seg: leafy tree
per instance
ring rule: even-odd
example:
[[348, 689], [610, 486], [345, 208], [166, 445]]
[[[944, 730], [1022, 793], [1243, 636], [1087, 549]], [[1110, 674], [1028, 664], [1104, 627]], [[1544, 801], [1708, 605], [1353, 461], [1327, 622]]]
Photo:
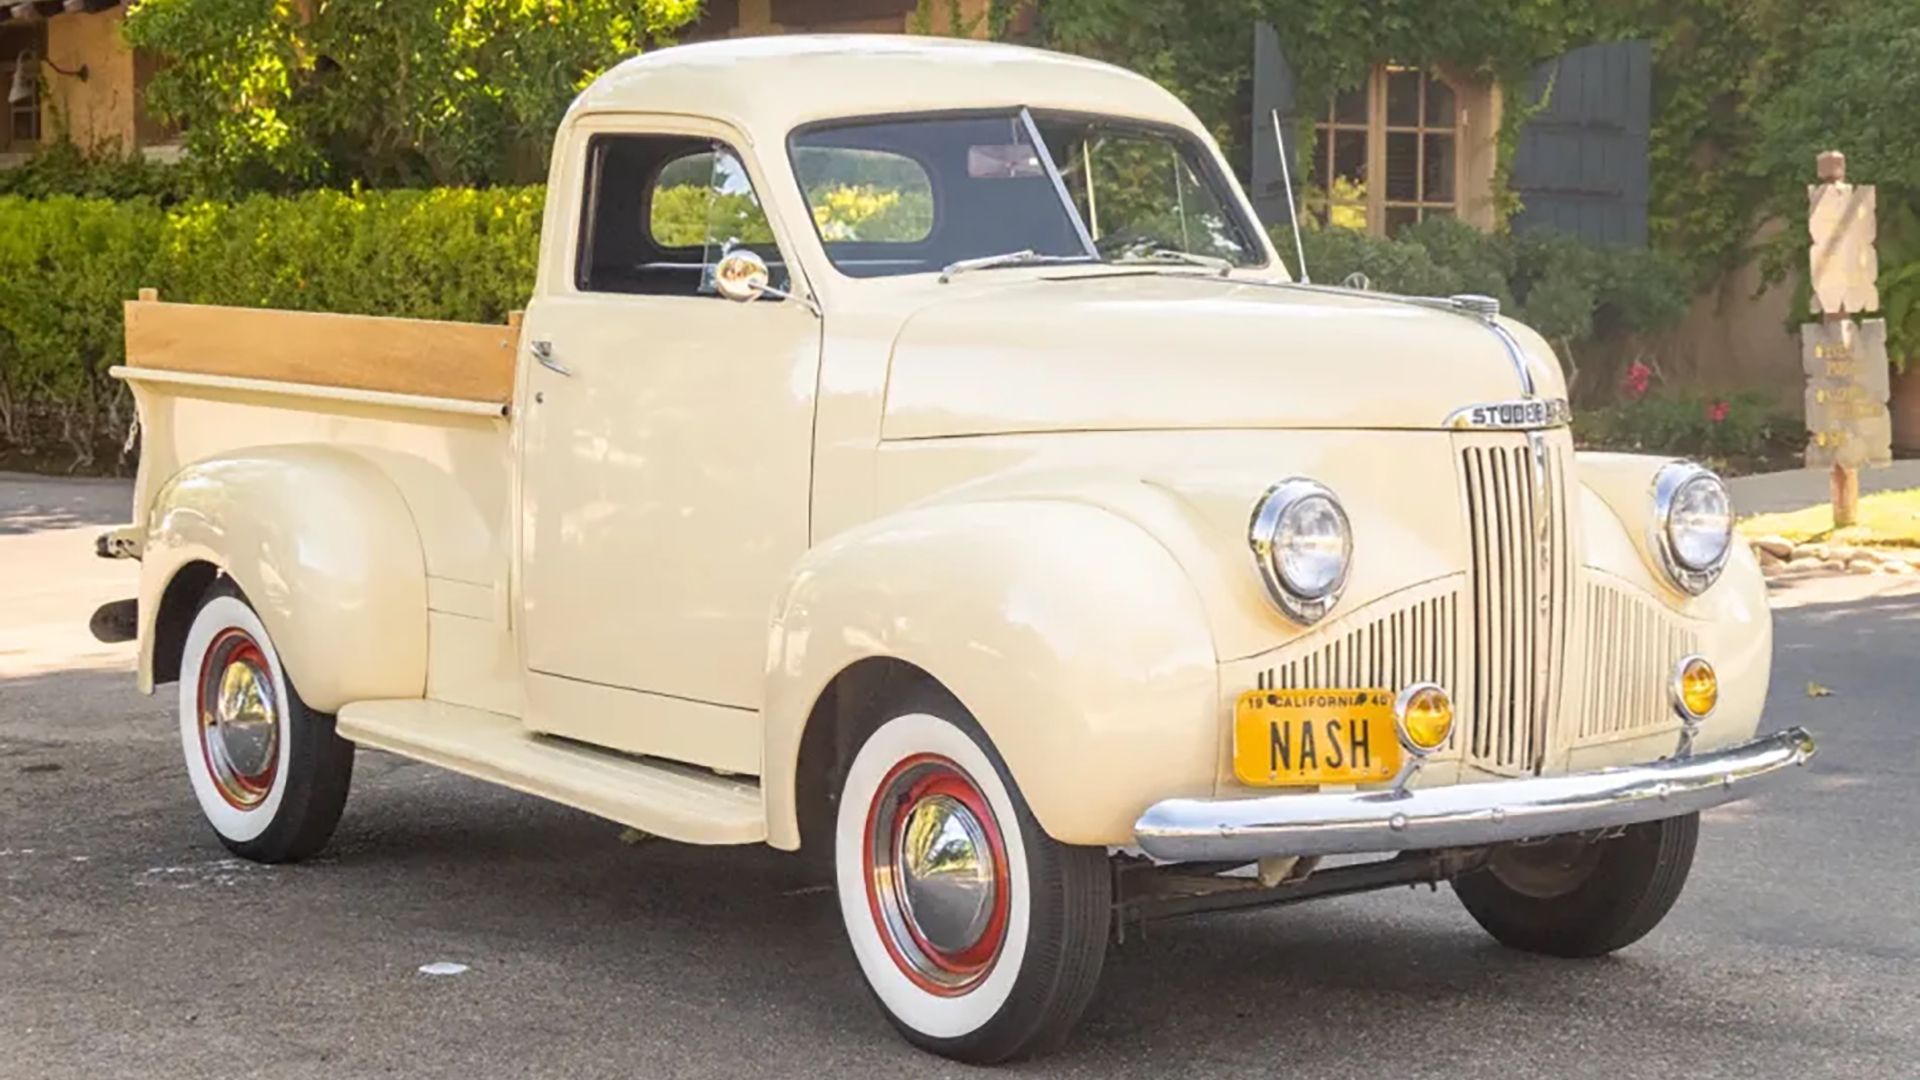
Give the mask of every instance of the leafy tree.
[[1888, 324], [1890, 358], [1904, 371], [1920, 356], [1920, 132], [1912, 121], [1920, 109], [1920, 0], [1884, 0], [1856, 7], [1818, 29], [1795, 78], [1782, 83], [1765, 100], [1759, 116], [1759, 147], [1755, 171], [1772, 197], [1770, 208], [1797, 227], [1784, 229], [1771, 251], [1776, 275], [1805, 267], [1804, 185], [1813, 181], [1815, 154], [1834, 148], [1846, 152], [1848, 180], [1877, 185], [1881, 301]]
[[[1759, 220], [1779, 208], [1769, 179], [1753, 167], [1773, 89], [1793, 79], [1818, 28], [1867, 0], [1628, 0], [1620, 5], [1611, 29], [1613, 36], [1650, 38], [1654, 56], [1651, 146], [1650, 236], [1654, 247], [1686, 257], [1699, 280], [1709, 279], [1748, 256]], [[1799, 192], [1805, 169], [1791, 190]]]
[[172, 59], [147, 90], [150, 108], [185, 128], [191, 161], [215, 190], [274, 189], [359, 183], [377, 186], [468, 185], [520, 182], [542, 176], [553, 130], [573, 97], [600, 72], [694, 19], [701, 0], [139, 0], [125, 23], [128, 40]]
[[1779, 85], [1761, 104], [1758, 171], [1789, 201], [1799, 203], [1804, 184], [1812, 182], [1815, 154], [1838, 148], [1847, 152], [1849, 179], [1880, 185], [1882, 191], [1903, 199], [1920, 195], [1920, 130], [1913, 122], [1920, 109], [1920, 0], [1884, 0], [1859, 6], [1817, 31], [1794, 78]]

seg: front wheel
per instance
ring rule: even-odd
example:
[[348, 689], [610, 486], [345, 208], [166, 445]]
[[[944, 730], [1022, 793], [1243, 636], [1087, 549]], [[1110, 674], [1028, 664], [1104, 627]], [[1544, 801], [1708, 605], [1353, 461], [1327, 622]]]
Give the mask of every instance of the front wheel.
[[1596, 957], [1616, 951], [1644, 937], [1665, 917], [1683, 889], [1696, 851], [1699, 823], [1697, 814], [1630, 826], [1618, 837], [1596, 840], [1573, 836], [1496, 849], [1485, 866], [1453, 881], [1454, 890], [1472, 917], [1499, 942], [1516, 949], [1568, 958]]
[[192, 788], [204, 816], [224, 845], [236, 855], [262, 863], [292, 862], [318, 852], [330, 837], [340, 817], [351, 780], [354, 747], [335, 733], [334, 717], [308, 709], [282, 667], [279, 655], [257, 614], [231, 580], [221, 578], [208, 589], [188, 631], [181, 662], [179, 716], [182, 747]]
[[1047, 1051], [1061, 1044], [1093, 995], [1102, 965], [1110, 920], [1111, 881], [1104, 849], [1061, 845], [1042, 832], [985, 735], [959, 705], [943, 698], [901, 711], [866, 737], [848, 769], [838, 809], [834, 856], [838, 899], [853, 951], [872, 992], [895, 1027], [918, 1047], [964, 1062], [987, 1065]]

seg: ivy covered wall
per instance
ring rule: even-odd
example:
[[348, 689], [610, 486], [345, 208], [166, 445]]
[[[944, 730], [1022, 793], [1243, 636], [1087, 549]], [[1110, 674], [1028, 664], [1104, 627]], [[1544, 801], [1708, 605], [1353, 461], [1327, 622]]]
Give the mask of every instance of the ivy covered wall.
[[[1275, 24], [1294, 70], [1299, 101], [1322, 99], [1361, 84], [1373, 64], [1386, 59], [1486, 76], [1507, 90], [1501, 152], [1509, 160], [1517, 131], [1532, 112], [1527, 83], [1535, 67], [1570, 49], [1592, 42], [1644, 38], [1654, 45], [1655, 73], [1651, 165], [1653, 186], [1650, 228], [1652, 245], [1685, 260], [1699, 281], [1707, 282], [1743, 260], [1762, 216], [1779, 208], [1780, 170], [1760, 161], [1762, 132], [1781, 88], [1793, 82], [1824, 24], [1867, 5], [1865, 0], [1213, 0], [1178, 4], [1163, 0], [1040, 0], [1031, 37], [1040, 45], [1102, 57], [1142, 71], [1178, 92], [1215, 131], [1242, 168], [1249, 154], [1252, 27], [1257, 20]], [[1903, 9], [1911, 23], [1920, 17], [1915, 0], [1884, 0], [1875, 6]]]

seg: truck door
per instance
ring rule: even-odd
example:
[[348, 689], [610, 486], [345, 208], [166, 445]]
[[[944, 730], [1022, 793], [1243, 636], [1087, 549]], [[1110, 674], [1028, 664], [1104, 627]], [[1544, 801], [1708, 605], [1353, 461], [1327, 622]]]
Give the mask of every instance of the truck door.
[[720, 130], [673, 117], [638, 133], [631, 117], [597, 132], [587, 117], [571, 141], [579, 156], [563, 163], [553, 182], [583, 193], [572, 223], [550, 212], [548, 229], [571, 228], [571, 258], [543, 265], [543, 285], [525, 317], [523, 340], [533, 353], [525, 384], [522, 445], [522, 632], [529, 677], [529, 721], [538, 729], [629, 750], [733, 767], [758, 753], [757, 719], [770, 611], [788, 570], [807, 548], [811, 445], [821, 319], [799, 300], [728, 301], [712, 288], [712, 268], [731, 246], [746, 245], [767, 260], [775, 287], [788, 288], [792, 272], [758, 199], [749, 164]]

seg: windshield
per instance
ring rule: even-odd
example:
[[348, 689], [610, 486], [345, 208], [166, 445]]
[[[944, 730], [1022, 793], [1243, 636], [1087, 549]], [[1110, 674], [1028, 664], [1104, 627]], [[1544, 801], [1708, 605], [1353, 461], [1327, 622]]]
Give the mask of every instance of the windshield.
[[1166, 263], [1188, 261], [1234, 267], [1264, 266], [1266, 256], [1202, 144], [1184, 131], [1111, 118], [1041, 112], [1014, 111], [991, 114], [940, 114], [828, 123], [801, 129], [791, 139], [792, 162], [828, 256], [840, 271], [856, 278], [939, 272], [956, 264], [1017, 254], [1028, 257], [1005, 265], [1045, 262]]

